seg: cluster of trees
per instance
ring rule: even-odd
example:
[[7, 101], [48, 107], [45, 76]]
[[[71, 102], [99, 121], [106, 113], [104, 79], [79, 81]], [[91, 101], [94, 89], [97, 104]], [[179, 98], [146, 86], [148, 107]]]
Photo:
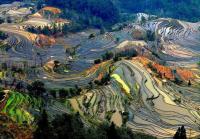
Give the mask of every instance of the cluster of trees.
[[0, 24], [4, 23], [4, 19], [2, 18], [0, 18]]
[[107, 51], [106, 53], [102, 55], [102, 60], [104, 61], [112, 59], [114, 55], [113, 52], [111, 52]]
[[43, 82], [39, 81], [36, 81], [31, 84], [27, 86], [27, 90], [28, 90], [30, 94], [38, 97], [43, 95], [46, 91], [45, 84]]
[[129, 48], [128, 49], [120, 50], [117, 52], [115, 52], [115, 54], [112, 52], [107, 51], [106, 53], [101, 56], [103, 58], [94, 60], [94, 64], [98, 64], [102, 62], [103, 61], [104, 61], [108, 60], [113, 59], [114, 62], [121, 60], [121, 57], [125, 57], [130, 58], [137, 56], [138, 54], [136, 50], [132, 48], [133, 49]]
[[66, 33], [67, 31], [67, 27], [66, 26], [68, 25], [60, 26], [59, 27], [54, 24], [50, 27], [49, 26], [45, 26], [44, 28], [39, 27], [41, 26], [37, 27], [31, 26], [26, 29], [27, 31], [32, 33], [39, 34], [43, 34], [48, 36], [51, 35], [55, 35], [59, 33]]
[[111, 73], [106, 73], [102, 78], [101, 80], [96, 80], [93, 82], [97, 85], [108, 85], [111, 79], [110, 74]]
[[37, 34], [43, 34], [48, 36], [50, 35], [54, 36], [67, 34], [69, 32], [76, 32], [81, 30], [84, 29], [84, 26], [81, 25], [75, 22], [70, 23], [72, 24], [65, 24], [61, 26], [60, 26], [53, 24], [50, 26], [46, 26], [43, 28], [39, 27], [35, 27], [31, 26], [25, 29], [29, 32]]
[[37, 27], [32, 26], [25, 29], [27, 30], [27, 31], [32, 33], [39, 34], [49, 35], [53, 35], [54, 33], [54, 31], [53, 31], [47, 26], [43, 28], [39, 27], [41, 26]]
[[4, 39], [8, 38], [8, 35], [5, 33], [1, 31], [0, 32], [0, 39], [2, 40], [6, 40]]
[[129, 59], [133, 57], [136, 57], [138, 55], [137, 51], [133, 48], [126, 48], [122, 50], [121, 50], [118, 52], [116, 52], [115, 57], [114, 56], [113, 61], [115, 61], [115, 62], [120, 60], [122, 56], [123, 57], [127, 57]]
[[[58, 90], [55, 89], [47, 90], [44, 83], [40, 81], [36, 80], [38, 81], [35, 81], [29, 85], [28, 84], [27, 89], [29, 93], [30, 94], [37, 97], [41, 97], [45, 95], [47, 92], [49, 96], [50, 95], [54, 97], [52, 98], [58, 98], [56, 97], [63, 98], [70, 98], [75, 96], [80, 95], [80, 94], [82, 90], [78, 85], [76, 85], [72, 88], [67, 89], [63, 88], [62, 88]], [[17, 83], [16, 89], [18, 87], [19, 89], [20, 85], [19, 83], [19, 86]], [[24, 87], [23, 84], [22, 87]]]
[[98, 64], [102, 62], [102, 61], [106, 61], [112, 59], [114, 57], [114, 53], [110, 51], [105, 52], [107, 53], [101, 55], [101, 57], [103, 58], [94, 60], [94, 64]]
[[37, 124], [38, 126], [37, 130], [34, 133], [34, 138], [37, 139], [69, 139], [67, 138], [74, 139], [124, 139], [124, 138], [129, 139], [139, 138], [146, 139], [154, 139], [156, 138], [147, 135], [141, 134], [136, 134], [131, 131], [131, 130], [124, 127], [120, 128], [116, 127], [113, 123], [110, 124], [106, 122], [101, 124], [97, 126], [92, 125], [90, 126], [85, 126], [83, 122], [78, 113], [73, 115], [67, 114], [61, 115], [56, 117], [53, 121], [49, 122], [47, 112], [45, 111], [44, 110]]
[[53, 89], [49, 91], [50, 95], [51, 95], [55, 98], [57, 98], [57, 97], [57, 93], [59, 96], [58, 97], [61, 98], [70, 98], [75, 96], [80, 95], [80, 94], [82, 90], [83, 89], [79, 88], [76, 84], [74, 88], [70, 88], [68, 89], [62, 88], [58, 90]]
[[173, 138], [174, 139], [187, 139], [186, 132], [186, 130], [184, 126], [180, 126], [182, 127], [179, 127]]
[[122, 58], [120, 57], [125, 57], [129, 58], [134, 57], [138, 55], [137, 51], [134, 49], [123, 49], [125, 50], [120, 50], [120, 51], [115, 53], [115, 54], [112, 52], [107, 52], [101, 56], [103, 58], [94, 60], [94, 64], [98, 64], [102, 62], [103, 61], [104, 61], [108, 60], [113, 59], [114, 62], [118, 61]]

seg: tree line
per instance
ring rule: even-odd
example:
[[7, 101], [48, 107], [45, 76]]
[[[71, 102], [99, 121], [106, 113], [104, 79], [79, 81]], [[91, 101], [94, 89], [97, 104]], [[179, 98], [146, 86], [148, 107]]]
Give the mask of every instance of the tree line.
[[148, 135], [138, 133], [134, 133], [129, 129], [125, 127], [121, 127], [121, 128], [115, 126], [114, 123], [103, 122], [103, 123], [97, 125], [93, 125], [89, 124], [89, 126], [85, 126], [85, 125], [79, 114], [80, 113], [72, 114], [65, 114], [56, 116], [52, 121], [49, 120], [47, 112], [44, 109], [37, 123], [37, 128], [35, 132], [34, 133], [34, 139], [142, 139], [154, 139], [156, 138]]

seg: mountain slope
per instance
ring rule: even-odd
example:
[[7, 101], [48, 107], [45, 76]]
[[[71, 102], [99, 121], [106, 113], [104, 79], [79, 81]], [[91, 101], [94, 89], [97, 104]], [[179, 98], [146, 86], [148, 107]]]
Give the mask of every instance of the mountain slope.
[[129, 12], [133, 12], [135, 13], [140, 12], [144, 12], [153, 14], [161, 16], [169, 17], [187, 20], [190, 21], [198, 21], [200, 16], [200, 1], [198, 0], [138, 0], [125, 0], [127, 1], [121, 0], [112, 0], [116, 2], [117, 2], [119, 7], [124, 10]]

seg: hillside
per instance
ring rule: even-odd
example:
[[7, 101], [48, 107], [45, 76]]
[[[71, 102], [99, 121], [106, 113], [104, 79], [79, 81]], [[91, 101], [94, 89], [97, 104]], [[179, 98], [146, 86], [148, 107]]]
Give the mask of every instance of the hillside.
[[109, 0], [103, 0], [105, 1], [99, 0], [84, 0], [86, 1], [78, 0], [72, 0], [74, 1], [68, 0], [59, 0], [61, 1], [54, 0], [50, 0], [45, 2], [48, 6], [55, 6], [61, 8], [63, 11], [62, 17], [71, 19], [83, 25], [88, 26], [93, 26], [97, 27], [108, 26], [113, 24], [119, 21], [119, 13], [117, 7]]
[[0, 139], [86, 139], [139, 139], [170, 138], [177, 139], [200, 138], [200, 40], [200, 25], [199, 12], [198, 8], [200, 4], [197, 0], [143, 0], [139, 1], [133, 0], [124, 1], [120, 0], [23, 0], [23, 2], [15, 2], [0, 5]]
[[63, 13], [61, 17], [69, 19], [77, 23], [76, 24], [75, 28], [80, 29], [86, 28], [89, 26], [100, 28], [108, 28], [112, 25], [118, 22], [121, 22], [124, 18], [122, 13], [134, 14], [139, 12], [157, 15], [157, 16], [162, 17], [168, 17], [194, 22], [198, 22], [200, 15], [200, 1], [196, 0], [139, 0], [141, 1], [133, 0], [103, 0], [105, 1], [99, 0], [72, 0], [74, 1], [68, 0], [59, 0], [61, 1], [53, 0], [49, 0], [44, 2], [47, 6], [55, 6], [62, 9]]
[[166, 17], [170, 17], [184, 20], [193, 21], [198, 21], [200, 16], [200, 9], [199, 11], [200, 5], [200, 1], [198, 0], [138, 0], [125, 0], [127, 1], [121, 0], [112, 0], [116, 2], [117, 2], [119, 7], [127, 12], [133, 13], [144, 12], [161, 16]]
[[12, 2], [19, 1], [21, 0], [0, 0], [0, 4], [8, 4]]
[[[74, 1], [68, 0], [50, 0], [46, 1], [42, 0], [37, 0], [39, 5], [38, 7], [39, 7], [43, 4], [45, 4], [51, 6], [55, 6], [62, 9], [64, 11], [63, 13], [63, 17], [70, 17], [75, 20], [79, 20], [86, 25], [101, 26], [106, 23], [108, 25], [115, 23], [120, 20], [120, 15], [119, 17], [120, 12], [127, 12], [132, 14], [133, 13], [143, 12], [151, 14], [153, 14], [164, 17], [169, 17], [184, 20], [196, 22], [199, 20], [200, 14], [200, 1], [198, 0], [139, 0], [141, 1], [135, 0], [103, 0], [105, 1], [99, 0], [72, 0]], [[0, 0], [0, 4], [13, 2], [16, 1], [24, 1], [22, 0]]]

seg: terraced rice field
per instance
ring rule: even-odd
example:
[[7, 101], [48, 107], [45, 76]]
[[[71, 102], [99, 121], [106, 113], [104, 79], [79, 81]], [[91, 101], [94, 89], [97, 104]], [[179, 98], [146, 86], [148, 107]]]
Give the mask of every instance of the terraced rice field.
[[[188, 98], [177, 93], [174, 93], [178, 90], [174, 89], [169, 91], [168, 85], [158, 84], [156, 82], [146, 70], [142, 65], [133, 60], [132, 61], [128, 61], [123, 61], [115, 63], [115, 68], [111, 77], [111, 82], [109, 85], [98, 88], [90, 91], [84, 95], [71, 99], [72, 106], [74, 110], [79, 112], [83, 116], [89, 117], [92, 119], [98, 119], [101, 121], [107, 119], [114, 122], [116, 125], [121, 126], [123, 123], [123, 113], [126, 112], [128, 113], [128, 119], [127, 126], [131, 128], [134, 131], [150, 134], [156, 136], [160, 138], [168, 138], [173, 136], [177, 129], [181, 125], [185, 125], [186, 129], [191, 132], [187, 132], [187, 137], [194, 137], [200, 134], [199, 131], [199, 122], [200, 118], [198, 108], [197, 110], [194, 102], [189, 102]], [[174, 99], [180, 97], [182, 101], [178, 104]], [[190, 103], [189, 105], [186, 103]]]
[[9, 96], [7, 100], [6, 104], [2, 111], [4, 113], [5, 113], [15, 121], [16, 121], [21, 124], [24, 122], [28, 122], [26, 123], [31, 124], [34, 120], [34, 116], [37, 112], [38, 113], [40, 106], [41, 108], [42, 102], [40, 99], [37, 99], [28, 95], [19, 93], [17, 92], [9, 92]]
[[[158, 19], [148, 22], [143, 26], [134, 23], [124, 27], [121, 31], [107, 32], [104, 34], [99, 34], [97, 30], [88, 30], [76, 33], [72, 33], [63, 39], [63, 44], [75, 49], [76, 53], [73, 60], [70, 64], [71, 70], [66, 70], [67, 74], [61, 74], [44, 70], [43, 66], [38, 66], [47, 63], [52, 58], [60, 61], [65, 64], [67, 57], [65, 45], [54, 45], [48, 48], [39, 48], [35, 46], [33, 41], [36, 36], [25, 31], [20, 30], [18, 25], [9, 26], [7, 25], [1, 25], [0, 30], [10, 33], [7, 41], [12, 47], [7, 51], [7, 57], [2, 54], [0, 54], [4, 62], [14, 61], [18, 62], [24, 60], [35, 64], [39, 71], [32, 76], [34, 77], [28, 79], [30, 82], [37, 79], [42, 81], [50, 88], [54, 88], [73, 87], [77, 85], [82, 88], [87, 87], [84, 93], [71, 99], [61, 100], [49, 100], [47, 109], [52, 119], [58, 113], [64, 113], [79, 112], [82, 118], [92, 122], [113, 121], [117, 126], [121, 126], [125, 124], [134, 131], [145, 133], [161, 138], [169, 138], [173, 136], [179, 126], [185, 125], [188, 137], [195, 137], [200, 134], [199, 128], [200, 122], [200, 115], [199, 90], [188, 86], [180, 86], [171, 81], [175, 79], [172, 69], [177, 69], [177, 74], [186, 82], [192, 78], [197, 77], [192, 83], [199, 83], [199, 70], [196, 66], [196, 71], [191, 69], [184, 69], [185, 66], [189, 67], [196, 64], [200, 59], [199, 57], [200, 51], [199, 47], [200, 43], [199, 39], [200, 33], [199, 29], [200, 23], [191, 23], [169, 19]], [[7, 114], [14, 120], [22, 124], [25, 121], [31, 124], [34, 120], [34, 116], [38, 114], [42, 101], [24, 94], [16, 92], [10, 92], [9, 97], [2, 112]], [[127, 47], [144, 49], [143, 55], [132, 60], [122, 60], [115, 63], [109, 61], [93, 66], [94, 60], [101, 57], [106, 51], [110, 51], [114, 52], [125, 48]], [[160, 37], [160, 46], [155, 45], [157, 57], [151, 52], [153, 42], [135, 40], [131, 33], [136, 27], [145, 31], [150, 30]], [[114, 64], [108, 85], [95, 86], [94, 88], [88, 89], [89, 83], [95, 80], [101, 80], [105, 73], [107, 73], [111, 64]], [[164, 75], [158, 79], [148, 67], [148, 62], [152, 62], [157, 71]], [[87, 38], [92, 32], [96, 35], [94, 38]], [[48, 22], [45, 20], [41, 20], [40, 25]], [[165, 78], [167, 83], [162, 82], [160, 78]], [[0, 78], [3, 78], [3, 73], [0, 71]], [[165, 63], [165, 65], [158, 64], [158, 61]], [[152, 59], [144, 58], [150, 55]], [[37, 22], [28, 21], [35, 25]], [[82, 72], [89, 68], [86, 72]], [[119, 38], [118, 42], [115, 41]]]

